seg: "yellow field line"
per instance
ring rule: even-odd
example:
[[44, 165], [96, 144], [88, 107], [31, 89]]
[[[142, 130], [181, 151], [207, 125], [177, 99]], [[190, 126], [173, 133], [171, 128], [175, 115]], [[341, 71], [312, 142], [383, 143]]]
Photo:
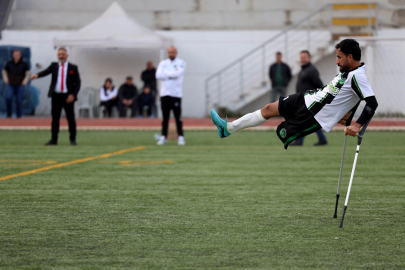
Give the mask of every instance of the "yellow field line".
[[107, 153], [99, 156], [90, 157], [72, 161], [53, 165], [41, 168], [28, 171], [11, 175], [0, 177], [0, 181], [9, 179], [22, 176], [33, 174], [35, 173], [49, 170], [75, 164], [81, 163], [98, 159], [103, 158], [107, 158], [114, 155], [118, 155], [123, 154], [129, 152], [145, 149], [145, 146], [138, 146], [140, 147], [136, 147], [122, 150], [111, 153]]

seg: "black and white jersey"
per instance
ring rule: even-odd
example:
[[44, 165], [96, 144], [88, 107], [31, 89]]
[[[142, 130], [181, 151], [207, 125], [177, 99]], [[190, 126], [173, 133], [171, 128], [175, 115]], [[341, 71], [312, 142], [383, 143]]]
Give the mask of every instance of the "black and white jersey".
[[344, 72], [340, 73], [327, 85], [320, 89], [307, 91], [304, 97], [307, 108], [311, 111], [317, 121], [325, 131], [329, 132], [341, 119], [349, 111], [356, 105], [359, 100], [364, 100], [366, 97], [375, 96], [367, 78], [364, 62], [359, 67], [349, 72]]

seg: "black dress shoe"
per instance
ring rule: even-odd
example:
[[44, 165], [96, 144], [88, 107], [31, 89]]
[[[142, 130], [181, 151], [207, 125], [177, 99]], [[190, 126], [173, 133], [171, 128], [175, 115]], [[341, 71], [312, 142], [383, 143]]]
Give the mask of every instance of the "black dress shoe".
[[44, 145], [47, 146], [57, 145], [57, 142], [56, 142], [52, 140], [51, 140]]
[[329, 143], [326, 141], [318, 141], [318, 142], [313, 145], [316, 146], [321, 146], [326, 145]]
[[76, 141], [71, 141], [71, 145], [73, 146], [77, 146], [77, 145]]
[[303, 146], [303, 142], [298, 141], [294, 141], [288, 146]]

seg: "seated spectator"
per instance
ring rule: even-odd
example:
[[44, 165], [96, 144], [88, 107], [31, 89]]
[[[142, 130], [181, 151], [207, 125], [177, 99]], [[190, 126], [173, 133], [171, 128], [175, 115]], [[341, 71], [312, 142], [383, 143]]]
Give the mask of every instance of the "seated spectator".
[[146, 85], [143, 90], [143, 92], [139, 95], [138, 99], [139, 103], [139, 118], [142, 118], [143, 116], [143, 111], [146, 106], [147, 108], [147, 114], [149, 118], [152, 118], [153, 117], [152, 112], [152, 108], [154, 100], [153, 93], [152, 95], [151, 88], [147, 85]]
[[136, 113], [136, 107], [137, 89], [135, 85], [134, 86], [132, 77], [128, 76], [125, 83], [124, 84], [120, 86], [118, 94], [118, 102], [119, 116], [121, 117], [125, 117], [126, 115], [126, 110], [127, 108], [131, 108], [131, 117], [135, 117]]
[[107, 112], [109, 117], [113, 116], [112, 115], [112, 110], [113, 106], [117, 106], [118, 104], [118, 98], [117, 100], [118, 91], [116, 87], [112, 84], [112, 80], [110, 78], [106, 78], [104, 86], [101, 87], [100, 92], [100, 106], [104, 106], [106, 108], [103, 110]]

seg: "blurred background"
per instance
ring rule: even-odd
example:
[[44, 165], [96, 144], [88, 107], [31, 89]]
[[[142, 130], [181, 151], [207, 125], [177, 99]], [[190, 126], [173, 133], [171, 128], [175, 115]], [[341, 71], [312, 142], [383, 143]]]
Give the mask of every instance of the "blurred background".
[[[0, 3], [0, 24], [2, 28], [0, 44], [0, 67], [11, 58], [12, 47], [22, 48], [24, 58], [29, 64], [33, 74], [45, 69], [56, 57], [57, 46], [65, 46], [69, 52], [69, 61], [78, 65], [82, 80], [82, 85], [77, 110], [82, 105], [91, 106], [92, 113], [78, 113], [83, 117], [97, 117], [98, 89], [103, 85], [105, 78], [111, 77], [117, 86], [124, 83], [126, 76], [133, 76], [135, 85], [142, 86], [140, 76], [149, 60], [156, 66], [165, 56], [167, 46], [174, 45], [178, 48], [179, 57], [187, 62], [183, 91], [183, 117], [204, 118], [212, 108], [238, 114], [252, 111], [269, 102], [272, 89], [268, 74], [270, 65], [275, 62], [275, 52], [283, 53], [283, 61], [289, 65], [293, 76], [287, 90], [288, 94], [295, 93], [295, 82], [300, 69], [299, 54], [300, 50], [308, 50], [324, 84], [330, 81], [337, 72], [334, 45], [343, 37], [354, 36], [362, 46], [362, 60], [366, 63], [369, 80], [379, 101], [378, 117], [403, 117], [405, 113], [405, 29], [405, 0], [350, 1], [304, 0], [137, 0], [7, 0]], [[50, 101], [47, 96], [50, 80], [50, 76], [30, 83], [23, 114], [47, 117], [51, 116]], [[4, 84], [0, 81], [0, 116], [5, 117]]]

